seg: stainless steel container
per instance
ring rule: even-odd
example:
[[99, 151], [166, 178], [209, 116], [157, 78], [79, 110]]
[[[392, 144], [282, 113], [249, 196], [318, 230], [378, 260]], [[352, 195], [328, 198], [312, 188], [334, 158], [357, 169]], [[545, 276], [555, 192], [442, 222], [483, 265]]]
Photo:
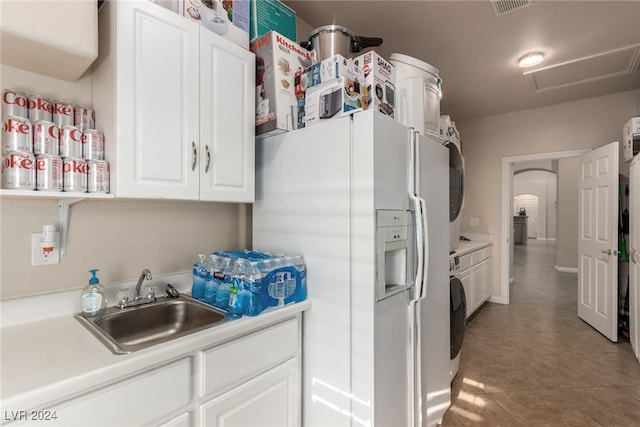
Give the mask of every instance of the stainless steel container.
[[310, 34], [308, 42], [300, 43], [304, 48], [316, 50], [316, 60], [318, 62], [331, 57], [337, 53], [349, 59], [352, 52], [359, 52], [368, 47], [379, 46], [384, 41], [380, 38], [373, 38], [369, 37], [355, 36], [352, 31], [345, 27], [337, 25], [328, 25], [314, 29]]

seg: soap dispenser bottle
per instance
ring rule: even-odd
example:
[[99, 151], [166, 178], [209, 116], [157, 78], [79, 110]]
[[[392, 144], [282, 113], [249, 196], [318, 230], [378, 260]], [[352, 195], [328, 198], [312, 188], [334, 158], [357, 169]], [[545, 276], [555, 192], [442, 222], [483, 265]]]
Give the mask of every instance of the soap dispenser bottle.
[[104, 313], [107, 306], [106, 289], [100, 284], [99, 280], [96, 276], [97, 269], [88, 270], [92, 275], [87, 285], [82, 291], [81, 302], [82, 314], [86, 317], [93, 317]]

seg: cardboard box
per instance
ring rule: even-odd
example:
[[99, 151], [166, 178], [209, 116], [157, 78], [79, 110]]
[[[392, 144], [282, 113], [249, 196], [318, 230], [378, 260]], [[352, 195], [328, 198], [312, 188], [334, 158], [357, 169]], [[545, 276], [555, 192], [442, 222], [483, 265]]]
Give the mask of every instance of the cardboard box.
[[232, 41], [245, 49], [249, 49], [249, 31], [250, 19], [249, 0], [182, 0], [183, 4], [181, 11], [185, 17], [226, 38]]
[[624, 161], [630, 161], [636, 155], [640, 152], [640, 117], [634, 117], [629, 120], [623, 127], [623, 155]]
[[359, 82], [345, 77], [340, 77], [335, 79], [307, 88], [306, 92], [305, 119], [305, 126], [310, 126], [321, 123], [325, 120], [344, 116], [349, 114], [367, 109], [367, 96], [366, 87]]
[[293, 41], [297, 41], [296, 28], [296, 12], [278, 0], [250, 0], [250, 41], [259, 38], [273, 30]]
[[361, 68], [364, 76], [364, 83], [367, 88], [369, 96], [368, 101], [369, 107], [378, 109], [381, 112], [393, 118], [395, 115], [395, 97], [396, 71], [395, 66], [374, 51], [370, 51], [354, 59], [354, 63]]
[[361, 70], [355, 64], [352, 59], [337, 54], [331, 57], [314, 64], [309, 69], [305, 70], [307, 87], [311, 87], [340, 77], [344, 77], [361, 83], [365, 80]]
[[256, 135], [263, 135], [281, 133], [298, 128], [298, 101], [303, 102], [305, 84], [303, 80], [303, 70], [311, 66], [311, 53], [289, 39], [274, 31], [271, 31], [262, 37], [251, 42], [251, 50], [256, 56]]

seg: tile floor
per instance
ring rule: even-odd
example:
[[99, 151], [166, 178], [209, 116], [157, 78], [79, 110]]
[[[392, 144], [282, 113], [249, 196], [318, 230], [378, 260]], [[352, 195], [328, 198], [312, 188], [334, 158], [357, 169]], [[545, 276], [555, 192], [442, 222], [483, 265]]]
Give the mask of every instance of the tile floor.
[[443, 426], [640, 426], [640, 366], [627, 339], [613, 344], [577, 317], [577, 274], [557, 272], [554, 268], [555, 250], [553, 242], [534, 241], [526, 245], [516, 245], [514, 259], [515, 279], [510, 290], [511, 303], [507, 305], [487, 303], [469, 321], [462, 350], [460, 370], [452, 385], [452, 405], [444, 417]]

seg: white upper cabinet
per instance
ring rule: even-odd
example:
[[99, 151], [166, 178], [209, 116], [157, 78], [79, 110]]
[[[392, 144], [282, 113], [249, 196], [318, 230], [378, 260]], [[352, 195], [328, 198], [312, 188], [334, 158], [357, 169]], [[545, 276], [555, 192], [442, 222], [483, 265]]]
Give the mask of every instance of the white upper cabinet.
[[151, 2], [139, 1], [106, 2], [99, 16], [100, 30], [99, 58], [93, 69], [93, 106], [104, 127], [107, 160], [111, 162], [111, 190], [117, 197], [247, 202], [254, 201], [254, 159], [253, 96], [249, 96], [255, 76], [253, 54], [184, 18]]

